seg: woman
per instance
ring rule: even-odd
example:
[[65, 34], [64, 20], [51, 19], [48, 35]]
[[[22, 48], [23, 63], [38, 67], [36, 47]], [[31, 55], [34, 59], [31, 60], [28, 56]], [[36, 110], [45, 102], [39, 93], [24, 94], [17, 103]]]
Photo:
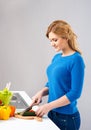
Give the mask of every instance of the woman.
[[50, 65], [48, 66], [47, 71], [48, 81], [43, 89], [41, 90], [32, 98], [34, 103], [39, 104], [41, 101], [43, 96], [48, 95], [49, 95], [48, 99], [48, 103], [45, 104], [40, 106], [36, 112], [37, 116], [43, 116], [43, 115], [48, 113], [48, 117], [62, 130], [79, 130], [81, 122], [80, 115], [79, 111], [77, 107], [77, 102], [78, 98], [80, 98], [82, 91], [84, 79], [84, 69], [85, 67], [83, 59], [81, 55], [81, 51], [78, 49], [77, 44], [77, 37], [73, 31], [70, 25], [66, 22], [62, 20], [56, 20], [51, 23], [48, 28], [47, 31], [46, 35], [47, 37], [50, 41], [50, 45], [54, 48], [56, 52], [60, 52], [54, 56]]

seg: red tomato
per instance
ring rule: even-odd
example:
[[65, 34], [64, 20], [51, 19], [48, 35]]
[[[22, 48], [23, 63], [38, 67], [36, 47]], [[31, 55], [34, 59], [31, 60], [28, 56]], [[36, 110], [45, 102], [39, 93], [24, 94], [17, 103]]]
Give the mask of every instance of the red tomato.
[[0, 100], [0, 105], [2, 105], [2, 100]]
[[30, 111], [29, 109], [29, 112], [33, 112], [35, 111], [31, 109]]

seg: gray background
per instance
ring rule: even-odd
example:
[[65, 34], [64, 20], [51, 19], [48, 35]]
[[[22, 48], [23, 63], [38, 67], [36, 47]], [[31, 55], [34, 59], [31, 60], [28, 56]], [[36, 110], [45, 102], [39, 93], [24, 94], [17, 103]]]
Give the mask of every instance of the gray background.
[[[47, 66], [50, 62], [52, 57], [55, 53], [53, 49], [50, 45], [48, 40], [45, 36], [46, 31], [47, 27], [53, 20], [60, 19], [66, 20], [69, 24], [70, 23], [78, 37], [79, 45], [83, 52], [83, 56], [85, 61], [86, 67], [85, 80], [84, 84], [83, 93], [80, 99], [79, 100], [79, 108], [81, 112], [82, 119], [82, 123], [81, 130], [91, 130], [91, 105], [90, 96], [91, 88], [90, 79], [91, 81], [90, 63], [91, 57], [90, 59], [91, 41], [91, 16], [90, 12], [91, 2], [90, 0], [0, 0], [0, 89], [4, 88], [7, 82], [11, 81], [12, 85], [11, 86], [11, 90], [22, 90], [26, 91], [29, 95], [30, 97], [32, 96], [45, 85], [46, 79], [47, 79], [46, 74], [46, 68]], [[44, 99], [44, 103], [47, 99], [45, 97]]]

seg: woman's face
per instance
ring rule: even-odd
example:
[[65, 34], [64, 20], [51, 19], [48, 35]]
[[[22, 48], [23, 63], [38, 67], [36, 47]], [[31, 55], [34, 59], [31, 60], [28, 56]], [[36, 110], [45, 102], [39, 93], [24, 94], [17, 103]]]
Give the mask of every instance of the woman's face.
[[49, 39], [52, 47], [54, 47], [55, 51], [58, 52], [62, 50], [65, 50], [68, 45], [68, 40], [60, 37], [59, 36], [52, 32], [50, 32], [49, 35]]

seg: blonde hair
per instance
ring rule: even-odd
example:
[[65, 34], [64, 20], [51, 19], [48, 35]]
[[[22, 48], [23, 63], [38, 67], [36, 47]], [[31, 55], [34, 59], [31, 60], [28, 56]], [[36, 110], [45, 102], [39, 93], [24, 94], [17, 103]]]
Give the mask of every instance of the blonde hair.
[[81, 52], [79, 48], [78, 49], [77, 37], [75, 33], [73, 31], [70, 25], [66, 22], [62, 20], [55, 20], [57, 21], [53, 21], [49, 26], [46, 33], [47, 38], [49, 38], [49, 33], [52, 32], [61, 37], [65, 39], [68, 39], [68, 43], [71, 49], [80, 53], [81, 55]]

